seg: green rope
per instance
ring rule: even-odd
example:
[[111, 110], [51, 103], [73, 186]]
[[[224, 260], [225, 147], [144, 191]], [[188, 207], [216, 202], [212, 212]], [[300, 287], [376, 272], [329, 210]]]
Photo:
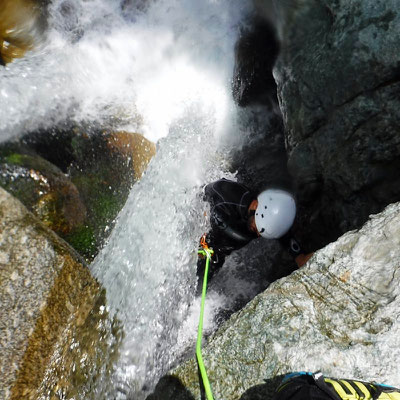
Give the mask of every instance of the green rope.
[[196, 346], [196, 353], [198, 364], [200, 371], [206, 395], [207, 400], [214, 400], [213, 397], [210, 384], [205, 367], [203, 361], [201, 352], [201, 348], [203, 325], [204, 309], [206, 292], [207, 288], [207, 281], [209, 265], [213, 250], [209, 249], [205, 249], [203, 250], [199, 250], [198, 253], [206, 256], [206, 261], [202, 292], [201, 305], [199, 322], [198, 329], [198, 334]]

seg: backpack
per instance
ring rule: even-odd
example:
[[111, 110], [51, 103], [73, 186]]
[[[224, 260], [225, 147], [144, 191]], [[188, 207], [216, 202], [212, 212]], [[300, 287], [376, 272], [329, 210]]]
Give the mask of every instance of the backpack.
[[400, 400], [400, 390], [383, 384], [368, 383], [354, 380], [328, 378], [323, 376], [321, 372], [314, 373], [302, 372], [298, 372], [286, 375], [276, 392], [274, 396], [274, 400]]

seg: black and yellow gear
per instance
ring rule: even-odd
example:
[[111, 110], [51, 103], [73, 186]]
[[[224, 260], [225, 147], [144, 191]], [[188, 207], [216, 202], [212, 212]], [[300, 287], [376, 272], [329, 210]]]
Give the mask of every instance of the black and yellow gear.
[[313, 374], [306, 372], [296, 372], [285, 377], [274, 396], [274, 400], [400, 400], [400, 390], [396, 388], [385, 385], [345, 379], [337, 379], [325, 377], [319, 372]]

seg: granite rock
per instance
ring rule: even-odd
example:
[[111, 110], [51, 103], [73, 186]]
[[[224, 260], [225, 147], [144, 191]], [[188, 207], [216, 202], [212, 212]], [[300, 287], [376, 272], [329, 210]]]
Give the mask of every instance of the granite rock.
[[[347, 233], [315, 254], [305, 267], [272, 284], [220, 328], [203, 347], [203, 356], [214, 397], [228, 400], [261, 398], [257, 394], [263, 393], [272, 394], [274, 380], [285, 373], [301, 370], [310, 371], [322, 370], [328, 376], [344, 377], [384, 383], [399, 387], [398, 360], [400, 353], [400, 322], [397, 316], [400, 305], [400, 276], [399, 272], [400, 252], [400, 203], [388, 206], [381, 214], [375, 215], [359, 230]], [[191, 359], [170, 372], [171, 379], [184, 398], [200, 399], [200, 385], [196, 359]], [[156, 391], [153, 398], [168, 400], [167, 391], [164, 387], [164, 395]]]
[[278, 96], [284, 122], [289, 155], [288, 166], [298, 188], [299, 203], [306, 208], [304, 219], [298, 234], [313, 247], [317, 248], [333, 240], [346, 231], [360, 227], [367, 219], [370, 214], [380, 212], [386, 205], [400, 200], [400, 177], [397, 172], [400, 167], [399, 103], [400, 81], [400, 18], [398, 0], [379, 1], [363, 0], [346, 1], [342, 0], [289, 0], [274, 2], [277, 18], [277, 30], [281, 45], [281, 51], [274, 69], [274, 75], [278, 85]]
[[[104, 315], [104, 300], [101, 296], [101, 288], [77, 254], [61, 239], [32, 215], [21, 203], [4, 190], [0, 188], [0, 301], [3, 309], [0, 315], [0, 399], [30, 399], [49, 398], [56, 393], [66, 393], [66, 389], [75, 378], [77, 371], [82, 371], [82, 362], [93, 365], [100, 364], [96, 351], [86, 349], [79, 345], [81, 339], [77, 332], [87, 326], [87, 321], [96, 317], [102, 308]], [[98, 326], [89, 328], [94, 332], [99, 332]], [[96, 348], [103, 347], [100, 340]], [[80, 390], [78, 385], [73, 390]]]

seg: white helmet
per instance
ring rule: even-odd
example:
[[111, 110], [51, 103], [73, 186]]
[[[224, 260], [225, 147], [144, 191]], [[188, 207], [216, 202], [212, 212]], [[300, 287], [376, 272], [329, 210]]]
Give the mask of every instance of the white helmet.
[[292, 195], [285, 191], [277, 189], [269, 189], [260, 193], [257, 199], [258, 201], [258, 205], [255, 214], [255, 222], [257, 229], [262, 237], [269, 239], [276, 239], [282, 237], [289, 230], [293, 223], [296, 213], [296, 206], [295, 201]]

